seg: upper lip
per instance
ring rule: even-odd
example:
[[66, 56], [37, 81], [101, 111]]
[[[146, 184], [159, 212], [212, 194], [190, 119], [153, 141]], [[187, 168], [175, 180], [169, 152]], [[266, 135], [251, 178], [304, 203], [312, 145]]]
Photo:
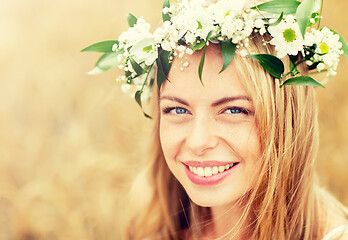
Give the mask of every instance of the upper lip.
[[237, 163], [236, 162], [232, 162], [218, 161], [187, 161], [182, 163], [188, 166], [197, 167], [215, 167], [222, 166], [233, 163]]

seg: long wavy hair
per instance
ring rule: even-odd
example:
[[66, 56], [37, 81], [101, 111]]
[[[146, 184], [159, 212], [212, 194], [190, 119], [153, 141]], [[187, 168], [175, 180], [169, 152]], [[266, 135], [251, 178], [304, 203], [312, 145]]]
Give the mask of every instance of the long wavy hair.
[[[241, 228], [246, 221], [252, 219], [252, 223], [247, 226], [252, 239], [289, 239], [310, 240], [321, 239], [324, 234], [326, 212], [322, 206], [338, 208], [347, 216], [347, 211], [329, 194], [320, 188], [316, 182], [314, 165], [318, 148], [318, 134], [317, 105], [314, 87], [298, 86], [287, 86], [280, 88], [279, 80], [273, 78], [255, 61], [247, 57], [241, 57], [237, 53], [232, 63], [238, 69], [245, 88], [254, 103], [256, 122], [258, 126], [262, 148], [261, 167], [260, 175], [256, 177], [255, 186], [239, 200], [245, 205], [243, 214], [236, 227]], [[153, 239], [186, 239], [188, 235], [193, 239], [199, 238], [203, 229], [211, 220], [210, 209], [198, 206], [191, 201], [180, 184], [172, 174], [166, 164], [161, 147], [159, 136], [159, 124], [158, 89], [154, 87], [153, 102], [153, 135], [144, 169], [135, 182], [131, 192], [133, 197], [132, 206], [133, 211], [128, 222], [127, 237], [132, 240]], [[263, 45], [262, 39], [259, 34], [255, 34], [250, 43], [254, 52], [274, 54], [274, 49], [269, 45]], [[233, 239], [232, 230], [220, 239]], [[304, 67], [300, 71], [307, 74]]]

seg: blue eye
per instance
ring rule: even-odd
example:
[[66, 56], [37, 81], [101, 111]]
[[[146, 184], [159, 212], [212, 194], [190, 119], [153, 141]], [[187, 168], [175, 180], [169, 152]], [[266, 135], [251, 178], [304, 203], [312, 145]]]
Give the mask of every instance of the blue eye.
[[184, 108], [178, 107], [167, 107], [169, 108], [165, 108], [163, 111], [163, 113], [168, 114], [168, 113], [175, 114], [185, 114], [189, 112]]
[[187, 113], [187, 110], [186, 109], [177, 107], [176, 109], [175, 107], [175, 113], [178, 114], [183, 114]]
[[249, 113], [248, 111], [242, 108], [236, 107], [232, 108], [229, 108], [224, 111], [224, 113], [233, 114], [238, 114], [242, 113], [248, 115]]

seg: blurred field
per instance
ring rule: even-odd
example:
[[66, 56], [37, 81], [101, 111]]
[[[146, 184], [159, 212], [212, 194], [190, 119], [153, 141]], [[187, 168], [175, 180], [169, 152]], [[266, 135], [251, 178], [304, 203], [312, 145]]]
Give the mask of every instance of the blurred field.
[[[160, 11], [163, 0], [131, 1], [92, 0], [28, 1], [23, 0], [7, 1], [1, 0], [0, 5], [0, 138], [0, 239], [122, 239], [121, 229], [127, 212], [127, 205], [124, 199], [130, 180], [139, 167], [138, 163], [145, 150], [144, 141], [148, 132], [147, 123], [133, 100], [121, 93], [114, 80], [118, 73], [114, 70], [99, 76], [89, 76], [84, 73], [91, 69], [99, 55], [91, 53], [78, 53], [81, 49], [95, 42], [108, 39], [116, 39], [127, 26], [126, 13], [131, 12], [148, 20], [154, 28], [161, 20]], [[320, 100], [321, 146], [318, 158], [318, 172], [323, 185], [329, 189], [342, 201], [348, 205], [348, 127], [348, 98], [346, 92], [348, 85], [348, 60], [342, 58], [338, 75], [323, 89], [317, 89]], [[348, 2], [340, 0], [325, 1], [323, 23], [339, 32], [348, 39], [346, 13]]]

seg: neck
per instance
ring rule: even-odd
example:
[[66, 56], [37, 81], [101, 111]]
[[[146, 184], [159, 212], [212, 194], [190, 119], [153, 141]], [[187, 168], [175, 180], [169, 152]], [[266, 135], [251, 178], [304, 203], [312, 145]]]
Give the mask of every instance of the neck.
[[[215, 207], [211, 207], [212, 225], [207, 228], [205, 232], [208, 239], [214, 239], [218, 238], [225, 239], [231, 239], [237, 240], [248, 239], [248, 234], [247, 236], [249, 222], [246, 222], [238, 226], [240, 220], [241, 220], [244, 208], [240, 204], [236, 203], [236, 204], [225, 206]], [[228, 233], [228, 236], [223, 236]]]

